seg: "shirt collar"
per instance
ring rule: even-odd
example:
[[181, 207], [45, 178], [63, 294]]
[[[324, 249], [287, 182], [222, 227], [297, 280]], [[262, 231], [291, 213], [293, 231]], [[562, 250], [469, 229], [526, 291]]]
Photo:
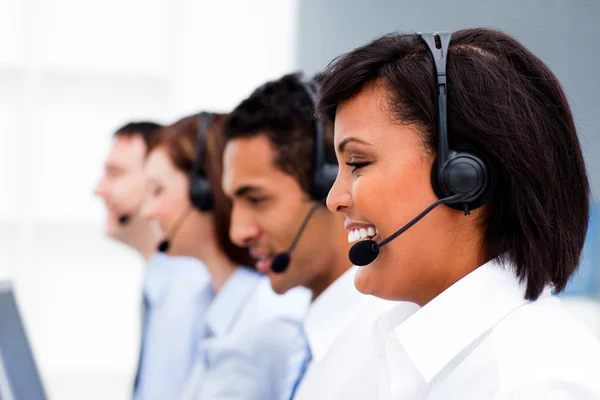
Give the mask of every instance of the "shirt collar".
[[314, 362], [318, 362], [323, 358], [337, 337], [366, 306], [371, 298], [359, 292], [354, 285], [354, 277], [357, 267], [352, 267], [343, 274], [326, 289], [310, 306], [304, 321], [304, 327]]
[[204, 287], [210, 284], [210, 276], [204, 264], [199, 260], [195, 258], [183, 256], [169, 256], [158, 251], [147, 263], [144, 280], [143, 291], [149, 302], [153, 304], [159, 303], [170, 287], [174, 286], [178, 276], [192, 272], [191, 276], [195, 277], [198, 287]]
[[260, 281], [260, 276], [257, 272], [244, 267], [241, 267], [236, 269], [216, 295], [207, 311], [206, 318], [206, 322], [207, 326], [212, 333], [217, 336], [221, 335], [230, 331], [241, 314], [244, 307]]
[[463, 278], [411, 315], [404, 314], [405, 320], [393, 330], [397, 339], [424, 379], [428, 383], [448, 364], [466, 348], [474, 342], [514, 309], [529, 302], [524, 299], [525, 285], [516, 278], [512, 264], [495, 259], [480, 267]]

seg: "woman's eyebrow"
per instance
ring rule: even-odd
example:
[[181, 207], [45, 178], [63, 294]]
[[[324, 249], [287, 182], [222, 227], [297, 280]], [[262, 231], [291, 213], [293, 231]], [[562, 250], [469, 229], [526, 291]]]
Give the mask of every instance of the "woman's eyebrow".
[[338, 146], [338, 152], [340, 153], [344, 153], [348, 144], [351, 143], [358, 143], [363, 145], [370, 146], [371, 144], [365, 141], [355, 137], [347, 137], [340, 142]]

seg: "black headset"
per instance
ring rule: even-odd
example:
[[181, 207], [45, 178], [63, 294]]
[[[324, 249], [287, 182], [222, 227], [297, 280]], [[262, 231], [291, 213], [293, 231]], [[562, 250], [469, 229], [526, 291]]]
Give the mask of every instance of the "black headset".
[[199, 113], [199, 127], [196, 148], [196, 157], [193, 166], [190, 179], [190, 190], [189, 195], [191, 203], [199, 210], [204, 212], [212, 210], [213, 206], [213, 201], [211, 185], [207, 179], [202, 165], [205, 147], [207, 132], [215, 118], [217, 114], [206, 112]]
[[312, 107], [313, 118], [315, 122], [315, 155], [314, 174], [310, 188], [310, 194], [313, 200], [320, 201], [326, 198], [336, 179], [338, 171], [338, 165], [328, 162], [326, 158], [325, 145], [325, 128], [319, 119], [313, 114], [317, 104], [315, 81], [309, 82], [301, 82], [301, 84], [310, 99]]
[[419, 33], [420, 37], [426, 43], [434, 62], [435, 81], [438, 104], [437, 128], [438, 134], [438, 154], [431, 171], [431, 181], [434, 192], [440, 199], [459, 194], [466, 194], [459, 202], [447, 202], [446, 205], [457, 210], [463, 210], [467, 216], [470, 211], [483, 206], [491, 197], [496, 185], [496, 175], [494, 165], [491, 160], [481, 151], [470, 145], [462, 143], [455, 143], [451, 149], [448, 137], [447, 104], [448, 84], [446, 75], [447, 55], [452, 33], [444, 32], [433, 33]]

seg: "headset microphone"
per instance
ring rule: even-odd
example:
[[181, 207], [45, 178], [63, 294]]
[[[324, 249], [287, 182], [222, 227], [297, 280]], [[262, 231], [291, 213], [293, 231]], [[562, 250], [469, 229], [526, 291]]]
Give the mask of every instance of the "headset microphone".
[[132, 219], [138, 215], [142, 204], [141, 205], [141, 201], [135, 208], [131, 208], [129, 211], [119, 215], [117, 220], [119, 224], [119, 225], [124, 226], [129, 224], [132, 220]]
[[276, 273], [282, 273], [286, 271], [289, 265], [290, 261], [291, 253], [296, 246], [310, 219], [314, 213], [320, 206], [324, 204], [325, 200], [326, 199], [322, 199], [314, 204], [307, 214], [292, 243], [286, 252], [283, 252], [276, 255], [272, 261], [271, 266], [271, 270]]
[[169, 251], [170, 245], [170, 240], [173, 239], [179, 230], [182, 224], [186, 218], [193, 209], [194, 208], [190, 207], [183, 211], [174, 225], [172, 229], [168, 231], [163, 240], [158, 244], [157, 249], [158, 252], [165, 253]]
[[[370, 264], [376, 259], [379, 254], [379, 249], [387, 244], [406, 231], [410, 228], [440, 204], [450, 203], [464, 200], [469, 194], [462, 193], [452, 196], [437, 200], [416, 217], [400, 229], [386, 239], [378, 243], [372, 240], [361, 241], [352, 246], [349, 252], [349, 259], [354, 265], [363, 266]], [[464, 213], [468, 213], [466, 209]]]
[[170, 240], [165, 238], [165, 239], [162, 240], [157, 247], [158, 252], [165, 253], [169, 250], [170, 244]]

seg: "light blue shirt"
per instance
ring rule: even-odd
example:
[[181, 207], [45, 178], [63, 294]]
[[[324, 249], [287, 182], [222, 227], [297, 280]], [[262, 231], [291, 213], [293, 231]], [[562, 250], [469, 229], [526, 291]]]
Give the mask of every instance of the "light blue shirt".
[[198, 358], [183, 398], [189, 400], [280, 400], [286, 389], [285, 384], [286, 366], [301, 326], [301, 322], [310, 301], [310, 293], [304, 289], [294, 289], [283, 295], [278, 295], [272, 291], [268, 278], [246, 268], [239, 268], [228, 280], [213, 301], [207, 313], [206, 319], [209, 335], [200, 342]]
[[147, 306], [142, 325], [142, 344], [137, 384], [134, 390], [134, 400], [154, 400], [179, 399], [197, 355], [198, 343], [206, 334], [206, 316], [207, 310], [215, 295], [211, 285], [210, 276], [204, 264], [195, 258], [187, 257], [171, 257], [158, 252], [147, 264], [143, 289], [144, 299]]

